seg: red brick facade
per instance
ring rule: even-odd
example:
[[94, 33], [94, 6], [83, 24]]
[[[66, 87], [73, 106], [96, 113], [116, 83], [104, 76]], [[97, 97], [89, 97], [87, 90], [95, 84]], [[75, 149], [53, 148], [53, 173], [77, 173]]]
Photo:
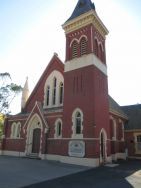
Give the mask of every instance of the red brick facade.
[[[118, 116], [109, 111], [109, 102], [107, 76], [106, 69], [105, 42], [105, 38], [92, 23], [90, 23], [71, 32], [66, 32], [66, 60], [65, 65], [63, 64], [56, 54], [54, 55], [33, 91], [26, 104], [26, 105], [21, 114], [14, 116], [9, 116], [5, 122], [5, 137], [2, 144], [2, 150], [3, 154], [8, 154], [21, 156], [29, 156], [33, 154], [42, 158], [63, 161], [75, 164], [82, 164], [88, 166], [97, 166], [101, 163], [124, 158], [125, 147], [124, 146], [124, 133], [121, 124], [125, 122], [125, 119], [119, 114]], [[38, 150], [38, 154], [34, 152], [33, 147], [34, 137], [34, 132], [37, 128], [41, 132], [40, 136], [39, 147], [35, 149]], [[60, 104], [58, 98], [61, 91], [58, 81], [63, 83], [63, 104]], [[46, 90], [46, 84], [48, 84], [50, 105], [49, 108], [45, 103], [47, 95]], [[111, 115], [116, 123], [116, 135], [114, 135], [113, 120], [110, 119]], [[19, 122], [20, 124], [20, 135], [14, 132]], [[56, 97], [55, 103], [57, 104], [53, 105], [53, 97]], [[57, 81], [54, 84], [54, 77]], [[73, 45], [74, 41], [77, 44]], [[58, 127], [60, 124], [61, 128]]]

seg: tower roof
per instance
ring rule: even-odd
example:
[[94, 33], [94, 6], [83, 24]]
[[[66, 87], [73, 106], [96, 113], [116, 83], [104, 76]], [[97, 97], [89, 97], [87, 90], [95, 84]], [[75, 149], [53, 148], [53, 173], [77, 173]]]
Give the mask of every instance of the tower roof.
[[94, 3], [91, 2], [91, 0], [79, 0], [71, 16], [67, 21], [69, 21], [87, 12], [91, 10], [95, 10], [95, 6]]

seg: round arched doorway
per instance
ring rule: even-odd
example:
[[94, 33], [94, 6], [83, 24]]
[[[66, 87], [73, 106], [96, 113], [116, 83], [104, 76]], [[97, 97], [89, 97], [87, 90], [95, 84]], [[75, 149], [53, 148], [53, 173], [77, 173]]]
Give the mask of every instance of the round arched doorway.
[[106, 162], [107, 158], [107, 135], [105, 130], [103, 128], [100, 133], [100, 163], [102, 164]]

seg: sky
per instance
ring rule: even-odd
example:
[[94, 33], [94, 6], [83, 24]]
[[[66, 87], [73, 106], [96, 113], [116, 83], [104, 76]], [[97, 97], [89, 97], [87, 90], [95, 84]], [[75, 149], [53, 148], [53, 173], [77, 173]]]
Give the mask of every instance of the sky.
[[[10, 72], [12, 79], [15, 83], [23, 86], [28, 75], [29, 81], [29, 88], [32, 93], [32, 91], [47, 65], [55, 52], [59, 55], [60, 59], [64, 62], [65, 58], [65, 35], [61, 25], [70, 17], [77, 3], [77, 0], [4, 0], [0, 0], [0, 72]], [[106, 39], [106, 46], [107, 60], [108, 74], [109, 94], [121, 105], [128, 105], [141, 103], [141, 50], [140, 46], [141, 42], [141, 0], [92, 0], [95, 4], [97, 13], [109, 31], [109, 34]], [[20, 111], [21, 96], [20, 94], [13, 102], [11, 106], [11, 110], [13, 114]]]

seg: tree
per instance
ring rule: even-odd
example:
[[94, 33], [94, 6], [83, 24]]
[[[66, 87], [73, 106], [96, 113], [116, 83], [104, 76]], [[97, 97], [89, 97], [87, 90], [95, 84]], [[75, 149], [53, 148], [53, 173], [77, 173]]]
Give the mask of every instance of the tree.
[[18, 94], [22, 91], [22, 87], [13, 83], [12, 83], [10, 74], [8, 73], [0, 73], [0, 112], [1, 114], [5, 114], [9, 112], [9, 110], [8, 110], [11, 103], [16, 96]]
[[1, 138], [3, 134], [3, 130], [4, 122], [4, 115], [2, 114], [0, 114], [0, 140], [1, 142]]

